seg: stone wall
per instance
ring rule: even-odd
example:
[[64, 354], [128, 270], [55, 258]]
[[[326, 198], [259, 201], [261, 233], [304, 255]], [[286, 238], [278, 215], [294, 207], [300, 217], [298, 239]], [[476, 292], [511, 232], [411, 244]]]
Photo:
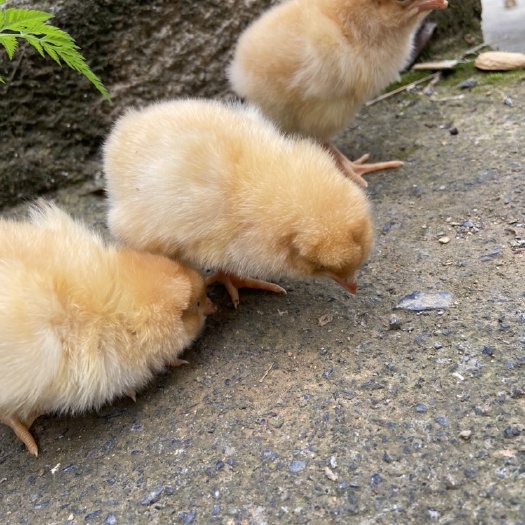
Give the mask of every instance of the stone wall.
[[[69, 183], [100, 176], [100, 146], [112, 122], [126, 106], [166, 98], [184, 96], [229, 97], [225, 71], [237, 37], [248, 23], [277, 0], [154, 0], [146, 2], [134, 0], [61, 0], [57, 1], [11, 1], [8, 5], [46, 10], [55, 13], [55, 24], [73, 36], [94, 72], [99, 75], [112, 97], [113, 105], [109, 105], [83, 77], [65, 67], [60, 68], [49, 58], [44, 60], [29, 46], [21, 45], [13, 62], [9, 62], [4, 51], [0, 49], [0, 73], [8, 83], [0, 88], [0, 206]], [[449, 12], [439, 13], [441, 34], [458, 34], [458, 27], [471, 28], [479, 19], [479, 0], [464, 1], [459, 8], [453, 3]]]

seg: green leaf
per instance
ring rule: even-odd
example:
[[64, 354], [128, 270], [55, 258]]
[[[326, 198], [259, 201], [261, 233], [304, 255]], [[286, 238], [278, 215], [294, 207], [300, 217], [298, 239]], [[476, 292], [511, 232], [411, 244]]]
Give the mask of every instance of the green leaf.
[[[17, 47], [17, 39], [24, 39], [38, 51], [41, 56], [49, 55], [60, 66], [63, 62], [72, 69], [82, 74], [91, 82], [107, 101], [111, 102], [109, 95], [99, 78], [91, 71], [74, 40], [68, 33], [47, 23], [54, 16], [42, 11], [12, 8], [0, 11], [0, 42], [6, 48], [9, 58], [12, 59]], [[4, 0], [0, 0], [0, 5], [4, 3]]]
[[0, 35], [0, 43], [3, 45], [7, 52], [10, 60], [12, 60], [17, 47], [17, 42], [16, 37], [7, 35]]
[[45, 33], [47, 27], [53, 27], [45, 24], [45, 22], [53, 18], [53, 15], [42, 11], [25, 9], [10, 8], [2, 11], [3, 13], [3, 22], [0, 26], [0, 31], [7, 29], [13, 31], [22, 31], [26, 30], [30, 32], [38, 34], [38, 31], [43, 27]]
[[26, 41], [36, 49], [42, 57], [46, 57], [42, 46], [39, 39], [31, 35], [27, 35], [23, 37]]

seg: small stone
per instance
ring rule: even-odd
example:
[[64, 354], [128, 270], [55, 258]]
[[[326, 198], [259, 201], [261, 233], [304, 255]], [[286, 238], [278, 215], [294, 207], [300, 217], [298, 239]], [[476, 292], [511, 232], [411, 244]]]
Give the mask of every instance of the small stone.
[[196, 515], [196, 511], [197, 510], [193, 509], [186, 515], [184, 522], [184, 525], [190, 525], [193, 521]]
[[445, 486], [447, 489], [452, 490], [458, 489], [459, 487], [458, 481], [453, 477], [451, 475], [447, 475], [444, 480]]
[[335, 482], [336, 481], [338, 480], [338, 476], [328, 467], [325, 467], [325, 474], [328, 479]]
[[98, 511], [95, 511], [86, 515], [84, 519], [86, 522], [96, 519], [102, 514], [102, 511], [100, 510], [96, 510]]
[[442, 426], [447, 427], [449, 424], [448, 419], [445, 417], [437, 417], [435, 420], [436, 422]]
[[383, 481], [383, 478], [378, 474], [374, 474], [371, 478], [371, 482], [373, 485], [377, 485]]
[[426, 413], [427, 411], [427, 407], [425, 405], [421, 404], [417, 404], [415, 408], [418, 413]]
[[475, 467], [471, 467], [464, 470], [464, 476], [467, 478], [473, 478], [477, 475], [478, 471], [479, 470]]
[[459, 433], [459, 437], [465, 440], [469, 440], [471, 438], [472, 432], [473, 431], [468, 430], [464, 430]]
[[401, 320], [397, 315], [393, 314], [390, 316], [389, 323], [389, 330], [400, 330], [401, 328]]
[[482, 353], [491, 357], [495, 354], [494, 353], [495, 348], [491, 346], [485, 346], [483, 349]]
[[471, 89], [476, 86], [477, 86], [478, 83], [477, 80], [473, 79], [469, 79], [460, 83], [459, 86], [460, 89]]
[[429, 508], [428, 512], [431, 520], [438, 521], [441, 515], [438, 511], [434, 510], [436, 509]]
[[152, 492], [147, 496], [140, 502], [140, 505], [146, 506], [151, 505], [158, 502], [160, 499], [161, 495], [165, 488], [164, 486], [159, 486]]
[[521, 433], [520, 429], [516, 427], [508, 427], [504, 430], [504, 434], [505, 438], [511, 438], [519, 436]]
[[503, 100], [505, 105], [512, 107], [513, 105], [513, 101], [511, 97], [505, 96]]
[[458, 135], [459, 133], [458, 129], [456, 128], [458, 127], [452, 127], [449, 131], [450, 134], [454, 136]]
[[306, 468], [307, 465], [305, 461], [299, 461], [295, 460], [291, 462], [289, 467], [289, 471], [293, 473], [298, 473], [302, 471]]
[[106, 516], [105, 521], [108, 525], [116, 525], [117, 522], [116, 517], [113, 513], [111, 513]]
[[448, 244], [450, 242], [450, 238], [447, 236], [442, 236], [444, 237], [441, 237], [437, 240], [442, 244]]
[[393, 308], [398, 309], [403, 309], [413, 311], [422, 311], [438, 309], [437, 310], [448, 308], [452, 305], [452, 301], [453, 297], [451, 293], [447, 292], [429, 293], [417, 291], [405, 297]]
[[434, 348], [436, 349], [440, 349], [444, 346], [443, 345], [440, 341], [436, 341], [434, 344]]

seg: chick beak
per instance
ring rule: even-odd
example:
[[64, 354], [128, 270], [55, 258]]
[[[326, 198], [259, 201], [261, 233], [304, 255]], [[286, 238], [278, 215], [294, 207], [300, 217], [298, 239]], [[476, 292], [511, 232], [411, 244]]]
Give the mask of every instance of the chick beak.
[[418, 13], [435, 10], [446, 9], [448, 6], [448, 0], [420, 0], [416, 6]]
[[203, 311], [203, 315], [206, 316], [210, 315], [216, 312], [217, 308], [215, 304], [207, 297], [206, 298], [206, 303]]
[[357, 284], [355, 274], [345, 280], [337, 277], [333, 277], [334, 280], [351, 294], [356, 294], [357, 290]]

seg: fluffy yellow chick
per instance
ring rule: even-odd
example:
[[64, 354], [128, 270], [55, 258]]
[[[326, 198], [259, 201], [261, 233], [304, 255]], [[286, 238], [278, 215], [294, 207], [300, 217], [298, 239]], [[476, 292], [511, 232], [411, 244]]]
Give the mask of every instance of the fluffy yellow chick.
[[328, 141], [346, 128], [363, 103], [390, 84], [409, 59], [414, 35], [423, 18], [432, 10], [447, 8], [447, 0], [289, 0], [266, 12], [249, 26], [239, 39], [229, 71], [229, 78], [233, 89], [240, 97], [259, 106], [265, 114], [285, 132], [301, 134], [319, 139], [334, 156], [341, 168], [359, 184], [366, 187], [366, 182], [361, 175], [373, 171], [401, 166], [403, 162], [395, 161], [365, 165], [367, 154], [352, 163]]
[[75, 413], [100, 406], [120, 395], [134, 392], [166, 365], [180, 366], [179, 354], [200, 334], [206, 315], [215, 309], [205, 294], [205, 282], [198, 272], [161, 256], [113, 247], [52, 204], [43, 202], [32, 208], [30, 222], [0, 221], [0, 421], [12, 428], [33, 455], [37, 455], [38, 448], [29, 430], [35, 418], [45, 413]]
[[282, 277], [331, 277], [350, 291], [355, 291], [355, 272], [367, 257], [372, 244], [372, 226], [367, 198], [363, 191], [341, 174], [330, 154], [311, 140], [285, 137], [256, 108], [237, 104], [227, 105], [216, 101], [187, 99], [158, 103], [141, 110], [130, 110], [117, 121], [104, 146], [104, 164], [109, 200], [108, 226], [115, 237], [133, 247], [167, 255], [193, 265], [219, 272], [208, 281], [220, 280], [225, 284], [235, 306], [239, 303], [238, 288], [249, 287], [279, 292], [285, 291], [277, 285], [252, 278], [275, 279]]

